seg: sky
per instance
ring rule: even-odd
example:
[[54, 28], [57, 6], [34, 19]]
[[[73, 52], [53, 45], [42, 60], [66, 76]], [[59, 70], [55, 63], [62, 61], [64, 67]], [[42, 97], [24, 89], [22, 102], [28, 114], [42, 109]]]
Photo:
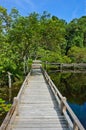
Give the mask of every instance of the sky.
[[6, 8], [7, 8], [7, 9], [9, 13], [13, 7], [14, 8], [18, 9], [21, 15], [26, 16], [35, 11], [36, 12], [40, 14], [44, 13], [42, 12], [45, 11], [46, 11], [51, 14], [52, 17], [53, 15], [61, 19], [63, 19], [67, 21], [68, 22], [69, 22], [75, 18], [79, 18], [86, 15], [86, 0], [0, 0], [0, 6], [2, 6]]

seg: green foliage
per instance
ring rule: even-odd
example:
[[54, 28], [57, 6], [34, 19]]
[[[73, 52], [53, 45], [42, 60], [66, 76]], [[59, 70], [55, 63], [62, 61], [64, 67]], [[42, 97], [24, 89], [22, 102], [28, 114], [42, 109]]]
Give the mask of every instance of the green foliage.
[[67, 56], [63, 56], [62, 64], [63, 63], [71, 63], [71, 58]]
[[62, 62], [62, 57], [60, 51], [58, 53], [53, 51], [47, 50], [40, 48], [39, 48], [37, 53], [37, 57], [41, 59], [42, 61], [55, 62]]
[[82, 63], [80, 62], [84, 63], [82, 62], [86, 63], [86, 48], [82, 48], [74, 46], [74, 47], [71, 48], [68, 53], [69, 56], [72, 60], [72, 62], [77, 62], [80, 63], [78, 62]]
[[55, 16], [51, 16], [48, 12], [44, 11], [42, 15], [39, 14], [35, 12], [32, 13], [27, 16], [21, 16], [18, 11], [17, 9], [13, 8], [9, 14], [7, 10], [4, 7], [0, 6], [0, 81], [4, 80], [4, 83], [7, 83], [7, 71], [9, 71], [14, 76], [12, 76], [14, 80], [16, 76], [17, 77], [20, 78], [24, 75], [23, 74], [27, 73], [32, 63], [29, 59], [38, 59], [43, 61], [67, 63], [76, 62], [86, 62], [86, 48], [85, 50], [86, 44], [86, 16], [84, 16], [78, 19], [74, 19], [69, 23], [67, 24], [65, 20], [59, 19], [59, 18]]
[[0, 100], [0, 112], [4, 112], [4, 113], [9, 111], [9, 110], [11, 106], [11, 104], [6, 104], [5, 101], [5, 99], [4, 101], [1, 97]]

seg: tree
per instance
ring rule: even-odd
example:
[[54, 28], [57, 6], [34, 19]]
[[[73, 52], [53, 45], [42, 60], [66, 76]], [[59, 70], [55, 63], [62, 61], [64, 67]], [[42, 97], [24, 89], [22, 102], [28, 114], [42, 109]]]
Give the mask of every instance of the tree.
[[51, 18], [45, 19], [42, 21], [41, 21], [40, 25], [41, 25], [40, 29], [41, 27], [40, 31], [41, 35], [41, 43], [44, 48], [47, 49], [54, 51], [57, 51], [61, 49], [62, 48], [63, 49], [65, 45], [66, 41], [65, 40], [65, 33], [66, 29], [65, 31], [65, 25], [63, 21], [58, 19], [59, 18], [54, 18], [54, 16]]
[[2, 24], [3, 30], [5, 33], [9, 30], [10, 26], [11, 18], [7, 13], [7, 9], [3, 8], [5, 7], [0, 6], [0, 19], [2, 20]]
[[76, 46], [82, 48], [80, 47], [85, 47], [85, 44], [86, 40], [85, 42], [86, 38], [85, 40], [86, 28], [86, 17], [84, 16], [79, 19], [74, 19], [67, 25], [66, 30], [67, 31], [66, 38], [67, 42], [66, 53], [66, 55], [68, 51], [71, 47]]
[[82, 63], [85, 62], [86, 64], [86, 48], [82, 48], [75, 46], [73, 47], [69, 50], [68, 55], [72, 60], [72, 62]]

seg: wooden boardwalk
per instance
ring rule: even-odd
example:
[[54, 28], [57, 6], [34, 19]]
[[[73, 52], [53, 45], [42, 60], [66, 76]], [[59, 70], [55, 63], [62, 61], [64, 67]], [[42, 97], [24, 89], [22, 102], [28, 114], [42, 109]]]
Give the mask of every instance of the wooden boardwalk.
[[62, 116], [56, 101], [55, 97], [52, 92], [48, 84], [46, 83], [44, 78], [40, 69], [33, 69], [32, 71], [32, 75], [30, 77], [28, 81], [28, 85], [25, 88], [21, 97], [21, 99], [19, 107], [19, 116], [16, 116], [13, 126], [13, 130], [46, 130], [68, 130], [68, 126], [66, 120], [65, 121], [64, 116]]
[[[12, 106], [10, 111], [9, 111], [7, 116], [2, 124], [0, 128], [0, 130], [85, 130], [78, 120], [76, 116], [74, 114], [71, 109], [68, 105], [65, 99], [60, 93], [53, 83], [50, 78], [45, 71], [40, 68], [40, 63], [39, 65], [35, 64], [33, 64], [31, 74], [28, 75], [25, 80], [21, 88], [17, 97], [17, 98], [14, 99], [14, 102]], [[66, 109], [67, 109], [72, 117], [73, 123], [71, 121], [66, 111]]]

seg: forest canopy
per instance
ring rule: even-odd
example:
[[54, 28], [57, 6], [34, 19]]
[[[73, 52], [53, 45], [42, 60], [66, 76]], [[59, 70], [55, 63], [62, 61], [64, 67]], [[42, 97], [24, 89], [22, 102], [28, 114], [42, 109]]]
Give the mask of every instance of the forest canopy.
[[76, 63], [82, 62], [86, 63], [86, 16], [82, 16], [82, 17], [77, 19], [77, 18], [74, 19], [69, 23], [62, 19], [60, 19], [56, 16], [50, 16], [52, 15], [45, 11], [44, 10], [43, 14], [39, 14], [35, 12], [31, 13], [27, 16], [21, 16], [17, 9], [13, 8], [10, 13], [8, 13], [6, 8], [0, 6], [0, 78], [3, 79], [3, 75], [7, 74], [8, 71], [18, 78], [23, 72], [24, 61], [27, 65], [29, 61], [35, 59], [39, 59], [43, 61], [56, 62], [63, 63], [67, 63], [78, 62]]

